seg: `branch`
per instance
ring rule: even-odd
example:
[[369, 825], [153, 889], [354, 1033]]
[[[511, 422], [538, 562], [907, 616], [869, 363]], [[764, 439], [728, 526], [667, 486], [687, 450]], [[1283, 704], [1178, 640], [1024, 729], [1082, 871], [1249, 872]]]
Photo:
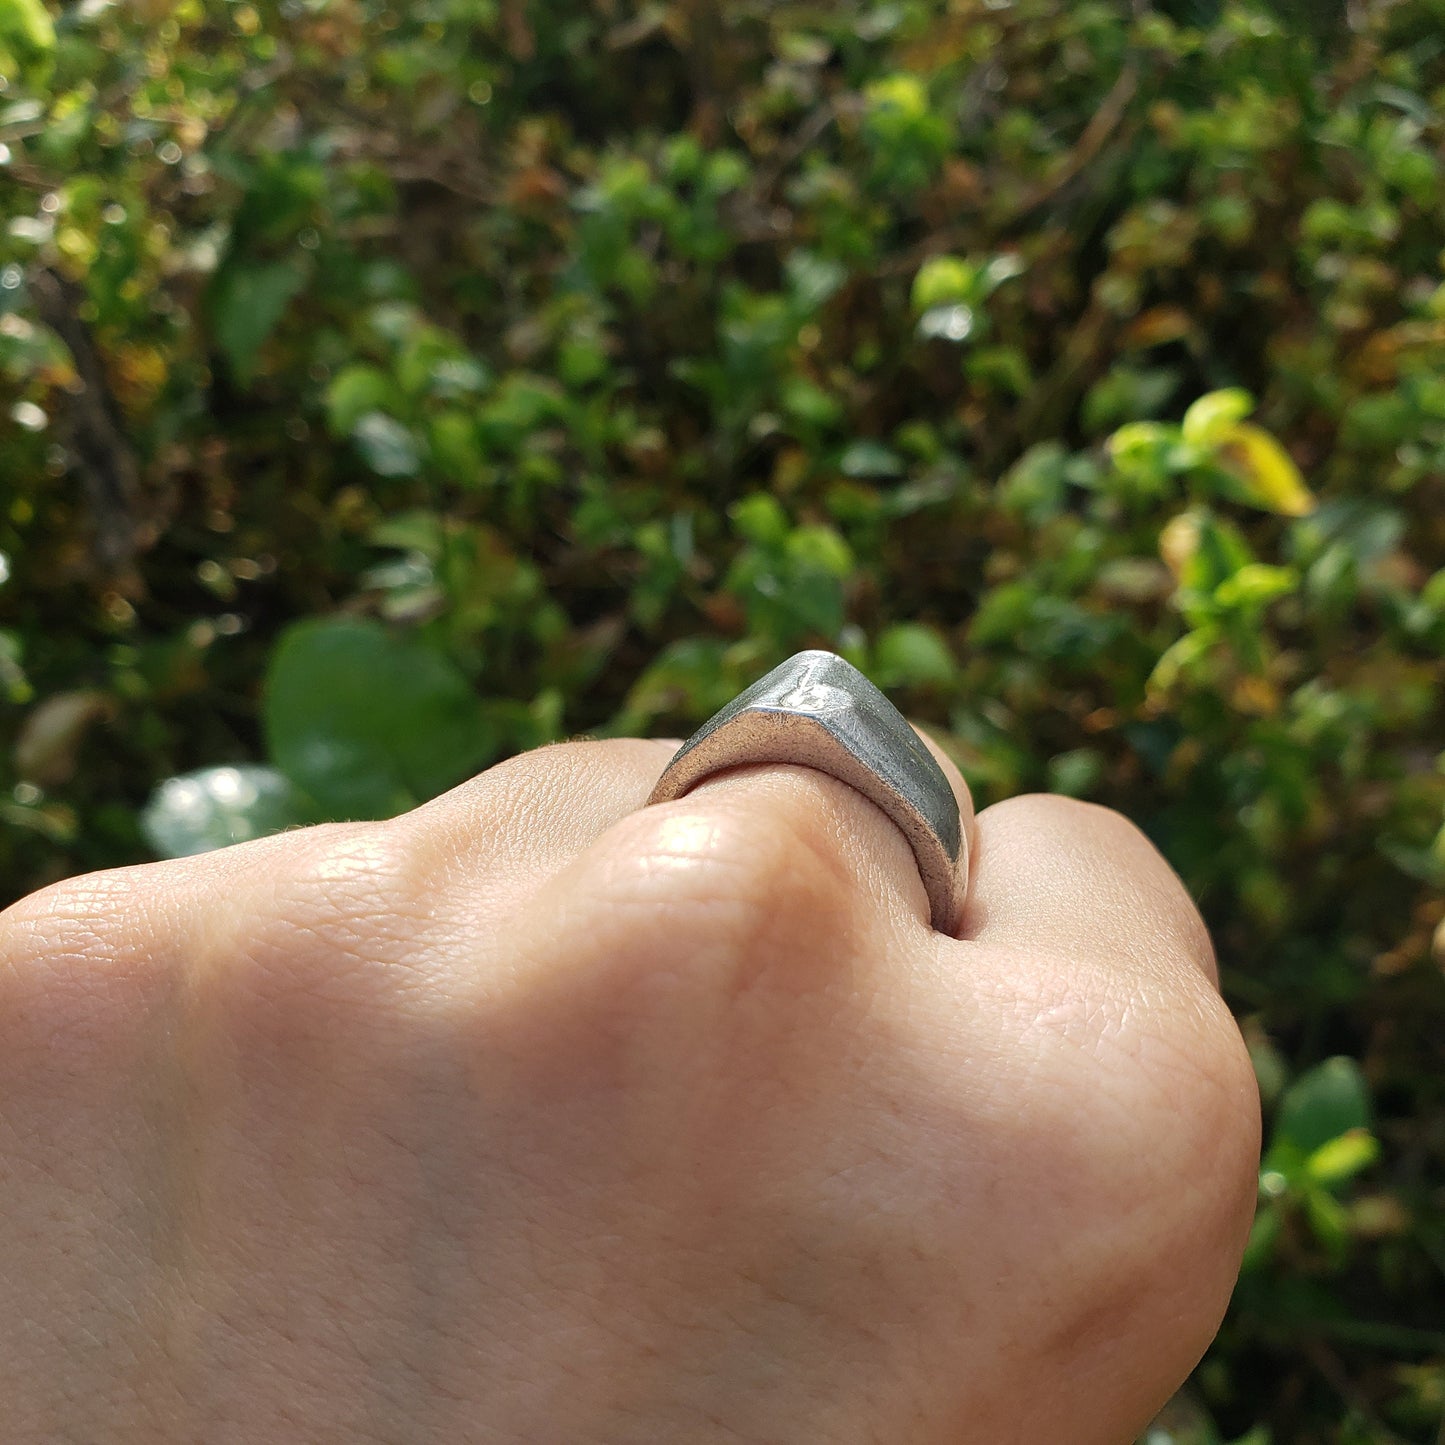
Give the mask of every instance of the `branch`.
[[80, 313], [85, 298], [82, 289], [46, 266], [36, 266], [28, 276], [28, 291], [41, 321], [54, 332], [71, 353], [80, 386], [71, 393], [61, 418], [75, 469], [78, 473], [94, 524], [91, 546], [93, 559], [103, 575], [114, 579], [131, 571], [138, 548], [139, 463], [105, 375], [98, 348]]

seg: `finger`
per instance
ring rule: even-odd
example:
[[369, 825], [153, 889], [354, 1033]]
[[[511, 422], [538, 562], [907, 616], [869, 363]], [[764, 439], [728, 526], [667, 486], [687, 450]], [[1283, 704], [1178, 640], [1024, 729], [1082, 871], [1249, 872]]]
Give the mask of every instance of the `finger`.
[[[1011, 1196], [1031, 1202], [1015, 1224], [1026, 1248], [1038, 1237], [1068, 1241], [1068, 1275], [1079, 1282], [1078, 1304], [1099, 1324], [1091, 1334], [1148, 1365], [1127, 1385], [1128, 1413], [1144, 1419], [1201, 1355], [1225, 1309], [1255, 1208], [1260, 1117], [1253, 1070], [1238, 1029], [1218, 992], [1214, 953], [1203, 922], [1180, 879], [1140, 830], [1112, 810], [1060, 797], [1033, 795], [1008, 800], [979, 814], [974, 875], [958, 944], [940, 938], [934, 965], [917, 966], [896, 998], [913, 1030], [920, 1067], [946, 1070], [971, 1125], [995, 1130], [1014, 1175]], [[1066, 1347], [1086, 1372], [1090, 1348], [1075, 1338]]]
[[[913, 849], [902, 830], [880, 807], [851, 786], [817, 769], [793, 764], [763, 762], [725, 769], [694, 786], [684, 798], [657, 807], [714, 823], [719, 835], [741, 849], [756, 849], [763, 838], [782, 838], [787, 855], [779, 865], [797, 870], [811, 860], [832, 873], [850, 914], [860, 909], [930, 925], [930, 905]], [[958, 770], [937, 744], [920, 731], [919, 736], [942, 767], [959, 809], [966, 848], [971, 843], [973, 816], [971, 796]]]
[[989, 807], [977, 818], [974, 874], [959, 936], [976, 942], [1028, 946], [1052, 952], [1157, 967], [1162, 958], [1201, 972], [1217, 986], [1218, 976], [1213, 948], [1203, 921], [1178, 876], [1140, 830], [1120, 814], [1095, 805], [1049, 795], [1025, 795]]
[[406, 815], [404, 825], [421, 837], [429, 837], [441, 867], [448, 859], [462, 868], [494, 875], [497, 871], [544, 876], [556, 870], [623, 818], [642, 807], [658, 776], [681, 744], [679, 739], [621, 739], [571, 741], [539, 748], [506, 760]]

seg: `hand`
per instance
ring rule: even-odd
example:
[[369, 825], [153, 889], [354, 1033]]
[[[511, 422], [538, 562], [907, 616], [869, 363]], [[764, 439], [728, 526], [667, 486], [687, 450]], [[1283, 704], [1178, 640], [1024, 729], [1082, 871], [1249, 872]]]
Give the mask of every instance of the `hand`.
[[187, 860], [82, 877], [41, 892], [0, 917], [0, 1392], [9, 1442], [709, 1442], [1118, 1445], [1132, 1439], [1205, 1349], [1226, 1304], [1253, 1207], [1258, 1106], [1248, 1057], [1217, 993], [1209, 939], [1181, 884], [1141, 834], [1113, 812], [1053, 797], [1018, 797], [977, 818], [971, 897], [960, 940], [933, 933], [912, 853], [891, 821], [842, 783], [800, 767], [740, 768], [665, 806], [640, 807], [676, 744], [619, 740], [560, 745], [519, 757], [396, 821], [313, 828]]

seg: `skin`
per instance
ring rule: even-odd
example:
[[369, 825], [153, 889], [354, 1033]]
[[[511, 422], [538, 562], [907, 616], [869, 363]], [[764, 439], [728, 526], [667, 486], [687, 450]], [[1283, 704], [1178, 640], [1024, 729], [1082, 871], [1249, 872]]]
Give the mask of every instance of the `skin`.
[[1248, 1057], [1218, 993], [1210, 939], [1182, 886], [1155, 849], [1117, 813], [1056, 797], [1017, 797], [973, 817], [962, 780], [944, 757], [973, 838], [970, 902], [957, 939], [933, 932], [913, 856], [894, 824], [843, 783], [792, 765], [739, 768], [664, 806], [641, 807], [675, 740], [565, 743], [514, 759], [398, 820], [307, 829], [200, 857], [75, 878], [0, 914], [0, 1392], [11, 1442], [772, 1442], [1122, 1445], [1136, 1436], [1201, 1355], [1223, 1314], [1253, 1210], [1259, 1107]]

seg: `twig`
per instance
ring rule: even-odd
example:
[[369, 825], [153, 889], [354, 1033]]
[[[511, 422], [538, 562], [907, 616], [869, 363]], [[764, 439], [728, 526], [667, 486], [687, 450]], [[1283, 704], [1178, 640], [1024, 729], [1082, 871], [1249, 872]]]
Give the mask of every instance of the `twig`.
[[80, 288], [46, 266], [36, 266], [28, 276], [28, 291], [41, 321], [54, 332], [71, 353], [80, 387], [71, 393], [62, 418], [72, 456], [95, 524], [90, 545], [95, 563], [107, 577], [115, 578], [130, 571], [139, 545], [136, 511], [139, 494], [139, 464], [105, 374], [97, 346], [80, 313], [85, 298]]
[[1013, 223], [1027, 219], [1050, 202], [1095, 160], [1121, 124], [1128, 107], [1138, 90], [1138, 68], [1131, 60], [1124, 66], [1060, 169], [1037, 187], [1022, 203], [1011, 219]]
[[1374, 1439], [1381, 1445], [1408, 1445], [1405, 1441], [1378, 1418], [1365, 1396], [1350, 1378], [1342, 1363], [1332, 1350], [1320, 1340], [1307, 1343], [1304, 1352], [1317, 1371], [1348, 1406], [1370, 1424]]

